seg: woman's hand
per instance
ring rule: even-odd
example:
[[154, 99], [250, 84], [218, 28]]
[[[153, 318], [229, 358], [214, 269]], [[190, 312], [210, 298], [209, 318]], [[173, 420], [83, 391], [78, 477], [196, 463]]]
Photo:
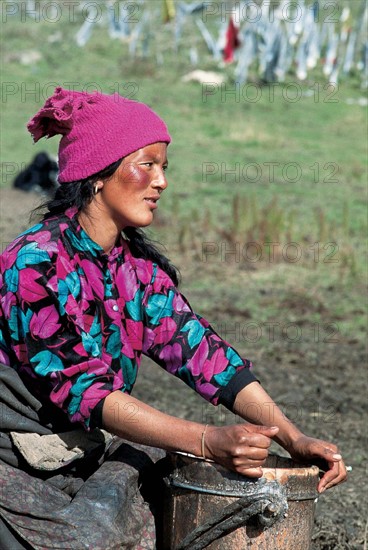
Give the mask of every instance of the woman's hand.
[[292, 443], [291, 447], [287, 449], [293, 459], [303, 463], [308, 462], [318, 465], [325, 473], [321, 478], [317, 488], [320, 493], [346, 480], [347, 478], [347, 471], [344, 463], [336, 445], [328, 442], [303, 435], [302, 435]]
[[206, 457], [211, 459], [229, 469], [244, 475], [257, 478], [262, 476], [262, 467], [268, 455], [268, 450], [271, 444], [271, 438], [275, 436], [279, 429], [276, 427], [268, 427], [249, 424], [243, 424], [220, 427], [208, 426], [205, 437], [204, 448]]
[[250, 383], [238, 393], [234, 406], [234, 411], [247, 421], [254, 422], [265, 425], [272, 424], [278, 426], [279, 430], [274, 440], [290, 453], [293, 459], [305, 463], [312, 463], [317, 465], [325, 472], [318, 485], [318, 491], [321, 492], [346, 480], [347, 476], [346, 468], [336, 446], [332, 443], [306, 436], [289, 420], [258, 382]]

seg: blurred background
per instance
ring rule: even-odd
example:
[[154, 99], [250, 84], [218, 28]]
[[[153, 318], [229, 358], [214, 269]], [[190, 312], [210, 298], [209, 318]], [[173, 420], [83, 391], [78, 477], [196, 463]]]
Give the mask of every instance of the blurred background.
[[[352, 470], [349, 483], [323, 496], [318, 505], [312, 548], [325, 550], [367, 548], [367, 510], [365, 494], [366, 408], [366, 291], [367, 95], [368, 77], [367, 4], [364, 0], [340, 1], [205, 1], [151, 0], [101, 1], [2, 1], [0, 236], [3, 247], [29, 225], [29, 211], [46, 198], [49, 190], [37, 177], [23, 176], [37, 154], [46, 152], [48, 163], [40, 171], [55, 182], [58, 139], [44, 140], [34, 146], [25, 125], [58, 85], [78, 91], [117, 93], [149, 104], [167, 122], [173, 141], [169, 148], [168, 186], [149, 234], [164, 245], [166, 253], [182, 272], [181, 288], [195, 311], [208, 319], [217, 331], [245, 357], [253, 360], [258, 378], [283, 409], [306, 433], [336, 441]], [[238, 421], [230, 412], [204, 403], [191, 390], [146, 360], [134, 394], [165, 412], [204, 422], [222, 424]]]

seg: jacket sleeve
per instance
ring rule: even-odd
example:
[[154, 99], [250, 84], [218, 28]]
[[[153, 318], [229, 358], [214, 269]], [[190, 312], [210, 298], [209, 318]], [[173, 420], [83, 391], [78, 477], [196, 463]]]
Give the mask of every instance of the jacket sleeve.
[[111, 392], [124, 387], [121, 373], [112, 370], [103, 354], [99, 315], [86, 315], [77, 296], [80, 291], [80, 283], [77, 272], [70, 272], [61, 278], [57, 277], [57, 262], [44, 251], [34, 246], [33, 252], [24, 248], [18, 250], [13, 262], [3, 270], [3, 285], [1, 291], [1, 303], [4, 346], [11, 351], [9, 358], [18, 365], [20, 374], [28, 379], [37, 392], [40, 399], [45, 402], [50, 401], [65, 412], [71, 422], [81, 423], [85, 429], [89, 429], [91, 412], [97, 404]]
[[143, 303], [145, 322], [143, 352], [167, 371], [181, 379], [207, 400], [215, 405], [222, 403], [231, 410], [237, 393], [249, 383], [257, 380], [251, 371], [251, 361], [242, 358], [226, 341], [221, 338], [204, 318], [194, 313], [185, 297], [180, 293], [166, 273], [154, 265], [154, 275], [148, 292]]

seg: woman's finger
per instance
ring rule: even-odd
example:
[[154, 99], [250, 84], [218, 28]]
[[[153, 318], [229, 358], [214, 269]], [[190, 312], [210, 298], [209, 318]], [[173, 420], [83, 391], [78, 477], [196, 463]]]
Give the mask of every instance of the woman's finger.
[[264, 448], [244, 446], [240, 446], [236, 448], [233, 455], [235, 459], [258, 460], [263, 461], [267, 458], [268, 454], [268, 448]]
[[238, 467], [240, 468], [236, 468], [236, 472], [242, 475], [253, 478], [258, 478], [262, 477], [263, 473], [262, 468], [260, 467]]
[[321, 492], [338, 484], [345, 481], [347, 478], [347, 471], [344, 462], [341, 460], [337, 462], [330, 463], [330, 468], [322, 477], [318, 485], [318, 491]]

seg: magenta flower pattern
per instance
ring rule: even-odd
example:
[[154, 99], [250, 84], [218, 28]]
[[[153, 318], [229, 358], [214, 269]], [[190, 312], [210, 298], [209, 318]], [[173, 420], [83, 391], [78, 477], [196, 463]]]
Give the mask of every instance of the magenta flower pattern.
[[[70, 421], [80, 423], [88, 430], [92, 409], [110, 393], [117, 390], [130, 393], [133, 388], [143, 353], [169, 372], [182, 380], [207, 400], [217, 406], [221, 392], [237, 373], [252, 366], [249, 361], [241, 358], [237, 352], [213, 330], [205, 319], [194, 313], [186, 299], [178, 290], [168, 275], [153, 262], [132, 256], [127, 241], [122, 238], [109, 255], [79, 226], [76, 209], [71, 209], [61, 216], [47, 219], [26, 231], [8, 246], [0, 258], [0, 361], [13, 367], [37, 389], [38, 396], [55, 404], [66, 413]], [[249, 381], [256, 378], [249, 372]]]

